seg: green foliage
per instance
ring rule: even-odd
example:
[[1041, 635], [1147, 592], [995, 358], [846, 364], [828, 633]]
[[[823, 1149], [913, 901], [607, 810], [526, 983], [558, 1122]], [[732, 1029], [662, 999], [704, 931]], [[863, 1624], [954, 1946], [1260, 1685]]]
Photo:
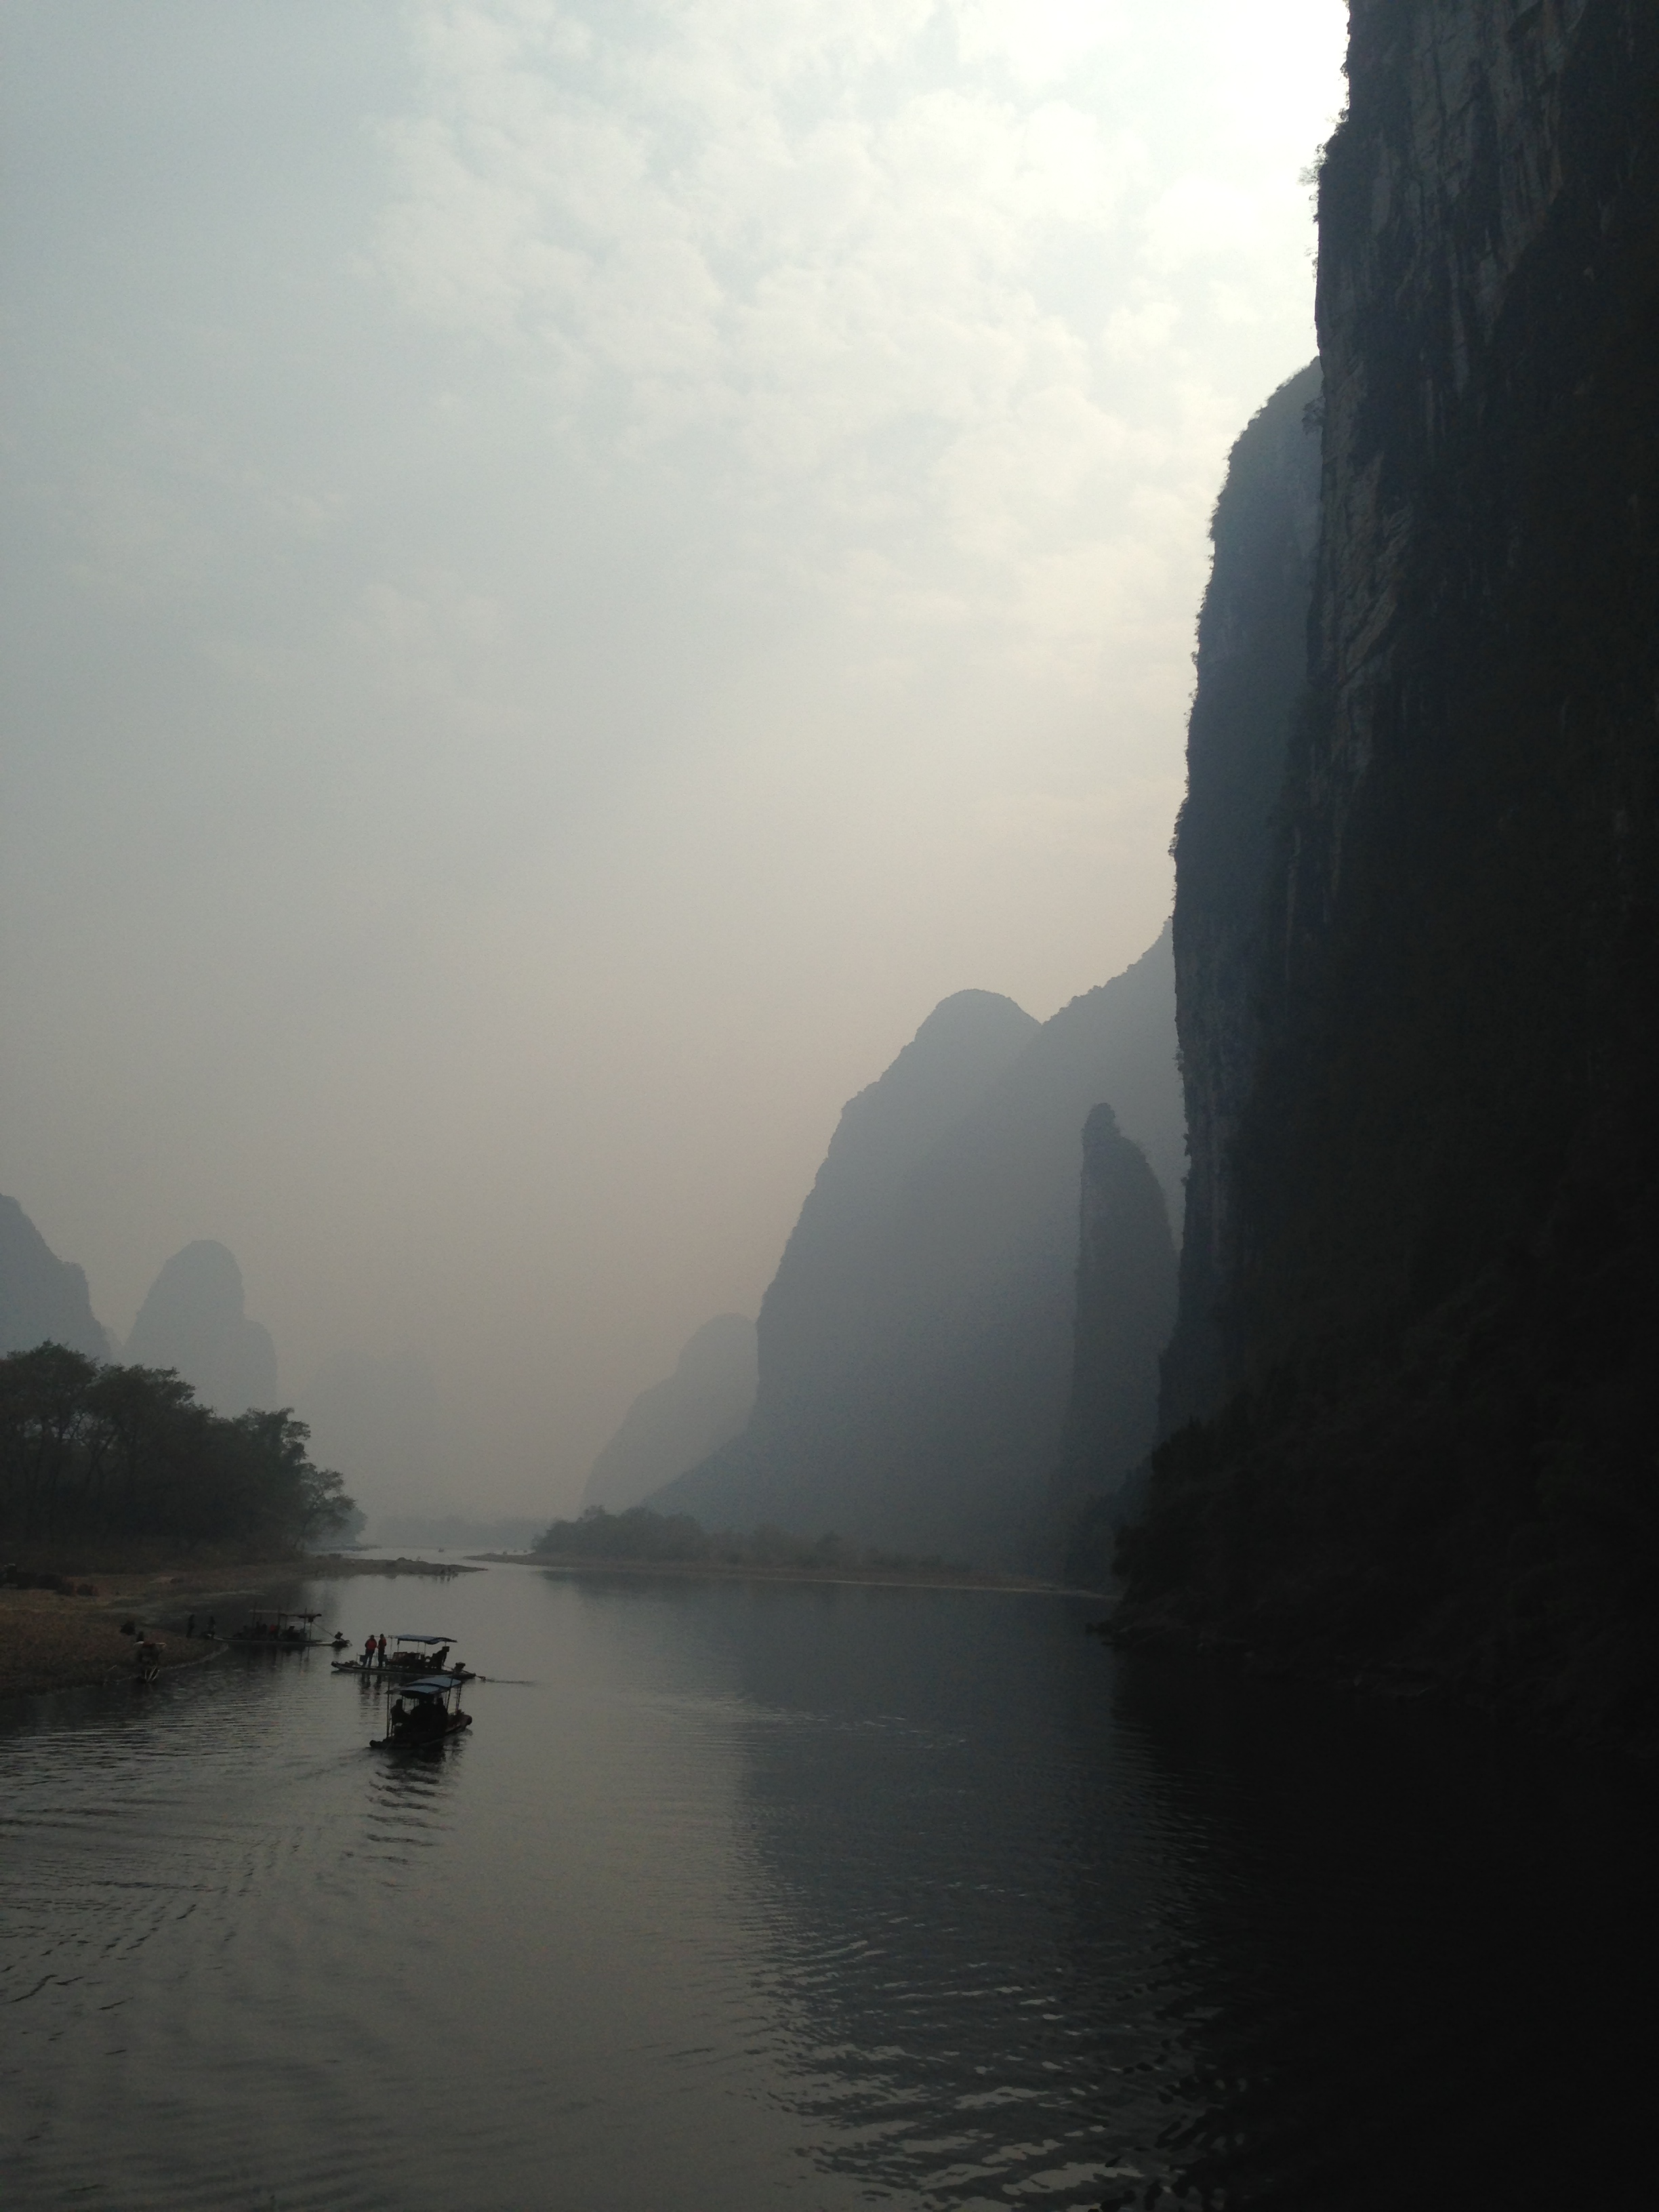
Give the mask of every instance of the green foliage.
[[287, 1409], [220, 1417], [198, 1402], [191, 1386], [172, 1370], [105, 1365], [58, 1344], [46, 1343], [0, 1358], [0, 1530], [9, 1541], [125, 1538], [158, 1539], [182, 1546], [216, 1541], [287, 1549], [339, 1533], [356, 1510], [338, 1474], [316, 1468], [307, 1455], [309, 1429]]
[[831, 1532], [810, 1540], [765, 1525], [745, 1535], [728, 1530], [708, 1532], [690, 1515], [663, 1515], [637, 1506], [615, 1516], [601, 1508], [590, 1508], [579, 1519], [555, 1521], [532, 1547], [537, 1554], [553, 1559], [733, 1565], [825, 1571], [836, 1570], [940, 1572], [948, 1564], [938, 1556], [921, 1559], [850, 1544]]

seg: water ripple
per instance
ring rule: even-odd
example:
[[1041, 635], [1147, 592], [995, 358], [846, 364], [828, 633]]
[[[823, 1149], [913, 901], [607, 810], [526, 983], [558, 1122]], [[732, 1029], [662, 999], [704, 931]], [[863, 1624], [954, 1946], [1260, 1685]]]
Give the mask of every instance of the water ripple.
[[[101, 2202], [126, 2212], [755, 2212], [888, 2203], [927, 2212], [1189, 2203], [1287, 2212], [1395, 2212], [1582, 2202], [1644, 2108], [1646, 2042], [1618, 2036], [1619, 2004], [1650, 1976], [1646, 1807], [1455, 1742], [1442, 1750], [1351, 1714], [1114, 1662], [1063, 1604], [963, 1594], [585, 1586], [504, 1569], [447, 1593], [474, 1662], [537, 1682], [468, 1689], [477, 1727], [428, 1761], [370, 1754], [375, 1692], [302, 1659], [191, 1669], [138, 1704], [127, 1688], [45, 1700], [1, 1725], [0, 2102], [9, 2211]], [[318, 1594], [356, 1640], [381, 1621], [387, 1589], [356, 1583]]]

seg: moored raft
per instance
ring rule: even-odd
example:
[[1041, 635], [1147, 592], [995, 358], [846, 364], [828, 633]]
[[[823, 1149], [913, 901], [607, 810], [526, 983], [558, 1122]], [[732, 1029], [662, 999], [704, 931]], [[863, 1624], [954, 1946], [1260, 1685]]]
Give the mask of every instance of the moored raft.
[[311, 1626], [320, 1616], [315, 1612], [294, 1612], [281, 1610], [253, 1612], [228, 1640], [236, 1644], [267, 1650], [295, 1650], [310, 1648], [313, 1643], [323, 1644], [327, 1640], [312, 1636]]

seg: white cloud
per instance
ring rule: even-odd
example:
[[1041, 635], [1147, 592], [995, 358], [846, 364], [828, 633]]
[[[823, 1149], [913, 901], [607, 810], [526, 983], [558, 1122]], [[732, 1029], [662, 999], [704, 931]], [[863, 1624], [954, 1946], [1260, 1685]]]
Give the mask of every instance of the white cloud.
[[12, 602], [5, 1161], [53, 1241], [88, 1262], [103, 1310], [133, 1310], [160, 1256], [210, 1223], [234, 1245], [296, 1376], [351, 1340], [423, 1346], [478, 1443], [473, 1467], [505, 1509], [580, 1474], [627, 1400], [708, 1311], [757, 1300], [839, 1109], [945, 992], [978, 984], [1046, 1012], [1133, 957], [1162, 921], [1207, 520], [1231, 439], [1311, 345], [1306, 164], [1337, 95], [1343, 0], [402, 0], [376, 8], [115, 9], [96, 52], [51, 7], [16, 54], [34, 174], [8, 233]]
[[1123, 37], [1127, 10], [1118, 0], [962, 0], [957, 9], [959, 46], [963, 58], [973, 62], [994, 58], [1002, 61], [1028, 83], [1040, 85], [1054, 81], [1091, 53]]
[[[768, 535], [787, 512], [797, 568], [833, 580], [872, 544], [925, 596], [1018, 623], [1033, 557], [1054, 562], [1117, 535], [1138, 467], [1173, 483], [1200, 442], [1206, 504], [1219, 459], [1193, 362], [1253, 296], [1252, 267], [1297, 257], [1285, 233], [1307, 220], [1254, 162], [1247, 177], [1229, 166], [1226, 131], [1178, 173], [1152, 151], [1131, 64], [1148, 35], [1126, 9], [1075, 0], [976, 0], [825, 9], [807, 0], [695, 0], [624, 11], [550, 0], [433, 0], [420, 14], [425, 92], [422, 109], [384, 126], [397, 185], [380, 236], [380, 270], [410, 313], [496, 346], [543, 383], [561, 430], [604, 466], [648, 467], [652, 454], [690, 453], [709, 497]], [[1068, 650], [1085, 652], [1100, 615], [1080, 605]], [[1131, 415], [1156, 434], [1129, 455], [1121, 424]]]

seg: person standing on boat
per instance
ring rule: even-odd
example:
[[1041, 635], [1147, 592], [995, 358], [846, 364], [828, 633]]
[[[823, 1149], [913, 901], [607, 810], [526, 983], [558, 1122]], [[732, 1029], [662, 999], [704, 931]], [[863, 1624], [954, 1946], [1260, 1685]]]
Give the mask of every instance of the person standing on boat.
[[365, 1668], [371, 1668], [374, 1664], [376, 1648], [374, 1637], [371, 1634], [366, 1640], [362, 1660], [362, 1663]]
[[386, 1665], [387, 1642], [386, 1636], [382, 1632], [378, 1638], [378, 1663], [382, 1667]]

